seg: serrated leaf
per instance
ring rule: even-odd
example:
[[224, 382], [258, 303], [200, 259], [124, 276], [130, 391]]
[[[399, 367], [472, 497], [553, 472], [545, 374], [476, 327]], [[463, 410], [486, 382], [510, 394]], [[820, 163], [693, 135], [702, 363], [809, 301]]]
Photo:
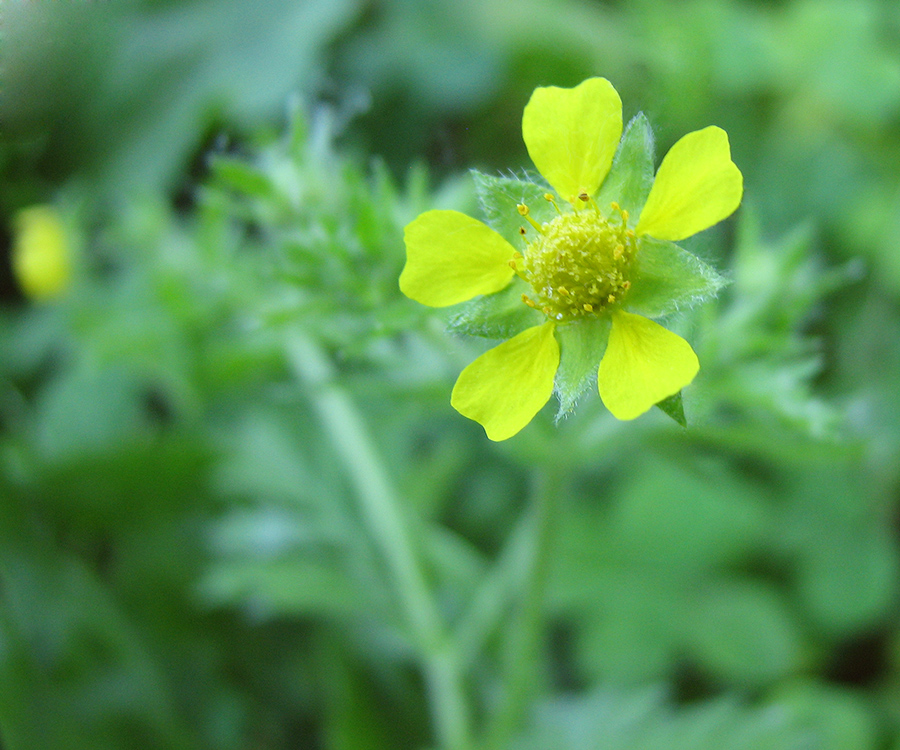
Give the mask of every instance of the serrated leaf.
[[716, 270], [676, 244], [648, 237], [642, 237], [631, 276], [632, 287], [626, 302], [627, 309], [650, 318], [656, 318], [689, 308], [715, 296], [727, 282]]
[[540, 324], [546, 320], [542, 314], [524, 304], [521, 295], [530, 291], [530, 287], [517, 277], [508, 286], [495, 294], [480, 296], [462, 305], [457, 313], [449, 319], [448, 328], [451, 332], [494, 339], [508, 339], [530, 327]]
[[597, 195], [596, 202], [606, 212], [613, 201], [617, 202], [621, 208], [629, 212], [629, 224], [635, 225], [652, 186], [654, 178], [654, 140], [651, 127], [643, 113], [639, 113], [629, 123], [624, 133], [610, 171]]
[[580, 397], [596, 383], [598, 366], [606, 349], [610, 328], [610, 320], [606, 317], [597, 317], [578, 321], [556, 327], [556, 335], [561, 351], [560, 365], [555, 380], [555, 392], [559, 401], [559, 409], [556, 417], [557, 421], [571, 411]]
[[532, 218], [539, 224], [550, 221], [556, 215], [556, 211], [544, 196], [549, 190], [548, 186], [525, 179], [487, 175], [476, 170], [471, 171], [486, 223], [517, 248], [525, 246], [519, 229], [524, 226], [533, 237], [534, 232], [523, 217], [518, 213], [517, 204], [524, 204], [528, 206]]
[[680, 425], [686, 428], [687, 424], [683, 409], [682, 392], [681, 390], [655, 405]]

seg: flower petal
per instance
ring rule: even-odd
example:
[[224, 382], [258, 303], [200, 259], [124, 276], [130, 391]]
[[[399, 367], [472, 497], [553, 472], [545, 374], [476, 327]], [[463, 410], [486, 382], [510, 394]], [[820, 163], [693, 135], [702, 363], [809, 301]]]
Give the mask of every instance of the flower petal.
[[553, 391], [555, 374], [559, 364], [560, 350], [554, 335], [555, 323], [549, 322], [530, 328], [483, 354], [464, 369], [456, 382], [451, 397], [451, 405], [463, 415], [480, 423], [491, 440], [501, 441], [511, 437], [525, 427], [549, 399]]
[[699, 369], [699, 362], [688, 342], [654, 322], [641, 316], [619, 311], [613, 314], [609, 343], [598, 370], [598, 387], [602, 400], [611, 413], [620, 420], [629, 420], [641, 415], [661, 400], [676, 393], [692, 381]]
[[591, 78], [573, 88], [543, 87], [535, 90], [523, 113], [523, 138], [530, 156], [538, 170], [564, 200], [574, 203], [580, 193], [594, 194], [609, 171], [622, 131], [622, 105], [618, 94], [609, 82], [602, 78]]
[[433, 210], [422, 214], [406, 227], [404, 237], [408, 259], [399, 279], [400, 289], [406, 296], [428, 306], [441, 307], [459, 303], [479, 295], [497, 292], [507, 285], [515, 272], [507, 263], [515, 256], [516, 250], [496, 232], [481, 222], [457, 211]]
[[743, 188], [741, 172], [731, 160], [728, 138], [724, 130], [712, 126], [687, 134], [675, 143], [662, 162], [636, 228], [637, 234], [645, 234], [659, 239], [675, 241], [683, 239], [712, 226], [732, 214], [741, 202]]

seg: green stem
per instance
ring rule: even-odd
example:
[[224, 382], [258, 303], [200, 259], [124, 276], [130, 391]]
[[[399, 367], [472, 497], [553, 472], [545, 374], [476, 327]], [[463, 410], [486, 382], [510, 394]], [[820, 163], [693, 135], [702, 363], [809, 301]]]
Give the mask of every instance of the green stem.
[[439, 614], [426, 583], [396, 494], [379, 459], [359, 413], [348, 394], [336, 384], [333, 367], [317, 344], [298, 331], [287, 342], [288, 360], [296, 373], [313, 391], [313, 403], [323, 427], [342, 462], [359, 499], [366, 523], [386, 562], [396, 586], [398, 598], [421, 653], [432, 713], [440, 746], [446, 750], [467, 750], [471, 747], [468, 711], [457, 657], [450, 649]]
[[488, 727], [485, 747], [498, 750], [507, 746], [525, 716], [527, 707], [538, 690], [543, 662], [541, 655], [543, 641], [546, 634], [543, 613], [550, 557], [551, 527], [556, 497], [556, 482], [547, 469], [535, 473], [533, 478], [532, 505], [533, 520], [530, 553], [527, 569], [527, 587], [522, 598], [519, 616], [513, 623], [506, 645], [507, 666], [505, 699]]
[[531, 571], [540, 519], [539, 504], [532, 504], [522, 514], [494, 565], [484, 577], [472, 598], [464, 615], [460, 617], [455, 633], [455, 639], [461, 665], [466, 669], [480, 658], [489, 639], [504, 623], [506, 615], [520, 593]]

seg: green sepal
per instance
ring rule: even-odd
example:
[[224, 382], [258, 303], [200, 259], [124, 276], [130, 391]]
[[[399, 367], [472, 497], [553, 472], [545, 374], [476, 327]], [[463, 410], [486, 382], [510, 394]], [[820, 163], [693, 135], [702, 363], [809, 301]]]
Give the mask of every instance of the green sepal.
[[560, 347], [560, 362], [555, 381], [555, 392], [559, 402], [559, 407], [556, 417], [557, 421], [573, 410], [577, 400], [596, 384], [598, 368], [607, 346], [611, 324], [609, 317], [586, 318], [557, 326], [555, 334]]
[[667, 398], [656, 404], [656, 406], [681, 426], [686, 428], [687, 424], [683, 408], [682, 391], [678, 391], [677, 393]]
[[497, 293], [477, 297], [461, 306], [448, 322], [448, 329], [454, 333], [496, 339], [507, 339], [533, 326], [539, 325], [547, 320], [544, 315], [523, 303], [521, 294], [530, 292], [532, 288], [516, 276], [509, 285]]
[[643, 113], [639, 113], [628, 124], [621, 140], [610, 171], [596, 197], [596, 203], [607, 214], [612, 202], [617, 202], [621, 208], [629, 212], [629, 226], [636, 226], [637, 221], [652, 186], [654, 178], [654, 140], [651, 127]]
[[547, 186], [525, 179], [491, 176], [473, 169], [471, 172], [486, 223], [519, 250], [525, 246], [519, 229], [525, 227], [529, 236], [534, 237], [536, 232], [519, 213], [517, 209], [517, 204], [524, 204], [529, 208], [530, 216], [539, 224], [551, 221], [557, 212], [544, 196], [550, 191]]
[[728, 281], [709, 265], [674, 243], [643, 236], [639, 241], [638, 251], [630, 275], [631, 289], [625, 301], [625, 307], [630, 311], [652, 319], [687, 309], [716, 296], [719, 291]]

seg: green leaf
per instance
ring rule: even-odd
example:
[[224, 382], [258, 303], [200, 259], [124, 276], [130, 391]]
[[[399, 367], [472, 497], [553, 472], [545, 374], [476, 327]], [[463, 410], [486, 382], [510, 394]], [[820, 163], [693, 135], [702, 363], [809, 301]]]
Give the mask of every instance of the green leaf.
[[715, 296], [727, 282], [717, 271], [692, 254], [673, 243], [642, 236], [631, 277], [632, 287], [625, 304], [628, 310], [653, 319], [689, 308]]
[[792, 673], [798, 667], [804, 645], [790, 606], [774, 588], [757, 582], [734, 581], [719, 584], [712, 590], [699, 595], [685, 615], [688, 627], [690, 651], [704, 669], [727, 684], [735, 684], [751, 687], [772, 684]]
[[808, 679], [785, 685], [772, 696], [770, 705], [794, 716], [794, 724], [815, 742], [813, 746], [825, 750], [867, 750], [878, 746], [879, 730], [874, 706], [868, 705], [860, 693], [839, 687], [823, 684], [817, 684]]
[[607, 211], [614, 200], [621, 208], [629, 212], [629, 224], [635, 225], [652, 186], [654, 175], [654, 141], [651, 127], [643, 113], [639, 113], [628, 124], [622, 138], [610, 172], [604, 181], [598, 194], [596, 200], [602, 210]]
[[532, 218], [539, 224], [552, 220], [556, 214], [556, 210], [544, 197], [549, 191], [548, 187], [529, 180], [512, 177], [498, 177], [471, 170], [486, 223], [516, 247], [521, 249], [524, 245], [520, 229], [523, 225], [533, 236], [534, 232], [523, 217], [518, 213], [517, 204], [524, 204], [528, 207]]
[[522, 294], [529, 292], [531, 287], [516, 277], [506, 288], [494, 294], [481, 296], [461, 305], [459, 311], [451, 317], [448, 323], [448, 329], [454, 333], [496, 339], [507, 339], [528, 328], [546, 321], [542, 314], [522, 302]]
[[655, 405], [680, 425], [686, 428], [687, 424], [683, 409], [682, 392], [681, 390]]
[[[734, 697], [726, 697], [679, 704], [660, 688], [621, 689], [557, 698], [543, 702], [533, 714], [532, 722], [515, 741], [516, 750], [579, 750], [589, 748], [608, 750], [775, 750], [797, 750], [802, 747], [823, 750], [874, 748], [870, 733], [844, 733], [841, 738], [867, 738], [871, 743], [837, 744], [833, 742], [819, 743], [827, 718], [811, 715], [807, 722], [800, 711], [780, 703], [752, 706]], [[847, 711], [839, 715], [859, 723], [858, 714]]]
[[605, 352], [610, 330], [610, 320], [606, 317], [597, 317], [558, 326], [556, 330], [556, 336], [561, 348], [561, 359], [555, 382], [555, 392], [559, 401], [559, 409], [556, 417], [557, 421], [571, 411], [580, 397], [596, 383], [598, 365]]
[[797, 580], [800, 600], [813, 622], [825, 632], [842, 635], [872, 627], [890, 611], [898, 578], [897, 544], [890, 535], [879, 530], [857, 530], [838, 515], [831, 518], [828, 528], [830, 532], [819, 545], [806, 550], [801, 562]]

